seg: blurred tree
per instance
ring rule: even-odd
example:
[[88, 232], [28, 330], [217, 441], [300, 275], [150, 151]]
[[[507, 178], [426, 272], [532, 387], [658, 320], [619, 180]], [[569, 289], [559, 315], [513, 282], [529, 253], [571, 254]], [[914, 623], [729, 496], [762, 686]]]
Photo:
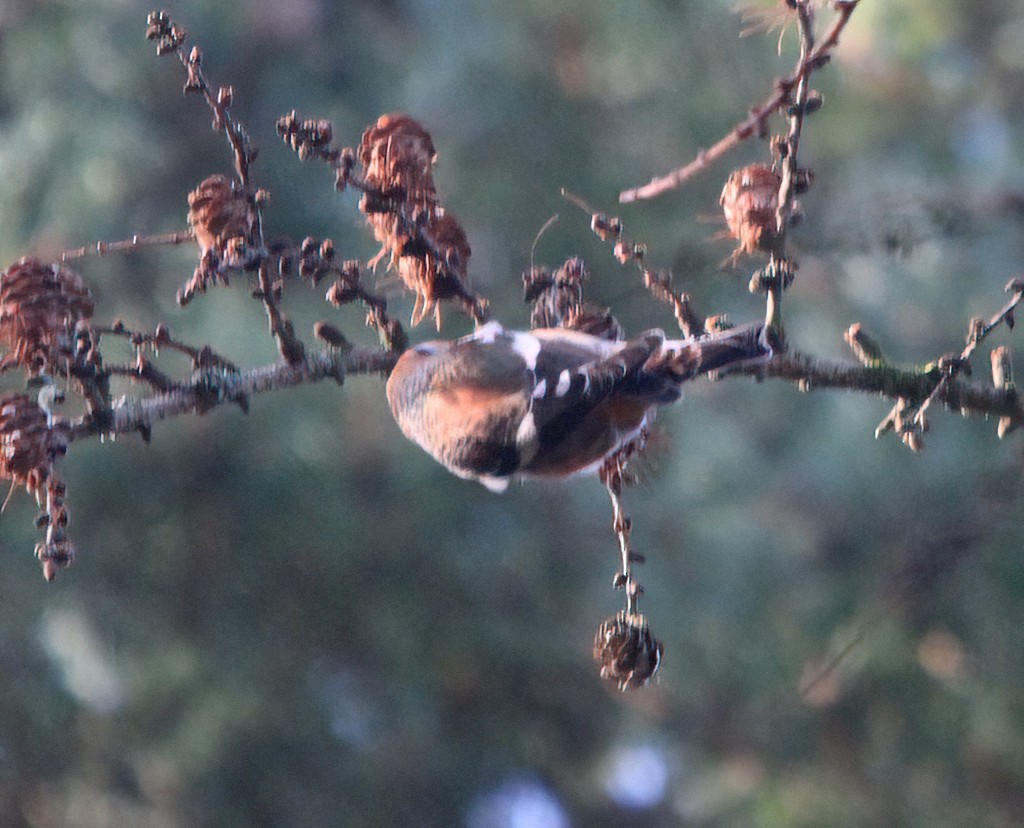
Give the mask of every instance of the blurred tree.
[[[62, 464], [80, 562], [49, 586], [27, 554], [36, 540], [28, 498], [14, 497], [4, 514], [5, 586], [0, 616], [0, 823], [16, 825], [706, 825], [1014, 825], [1024, 821], [1024, 577], [1016, 531], [1021, 517], [1019, 437], [997, 442], [994, 425], [935, 413], [926, 451], [918, 455], [870, 434], [890, 405], [863, 394], [800, 393], [784, 383], [692, 382], [682, 403], [662, 413], [648, 483], [626, 494], [648, 593], [643, 601], [667, 649], [659, 682], [625, 696], [597, 681], [588, 652], [594, 626], [615, 608], [607, 577], [616, 555], [605, 494], [594, 480], [522, 486], [500, 497], [449, 475], [398, 435], [375, 377], [257, 397], [245, 418], [236, 407], [161, 423], [152, 440], [83, 441]], [[488, 2], [265, 0], [213, 4], [181, 0], [172, 13], [203, 47], [209, 76], [236, 89], [233, 110], [260, 149], [253, 176], [271, 194], [265, 217], [273, 235], [332, 237], [341, 257], [367, 259], [377, 251], [349, 192], [338, 196], [323, 165], [301, 164], [273, 133], [275, 120], [292, 109], [329, 118], [344, 145], [382, 112], [404, 110], [429, 127], [439, 154], [436, 185], [471, 239], [471, 282], [508, 326], [527, 326], [519, 289], [537, 232], [555, 211], [563, 216], [535, 245], [538, 264], [581, 254], [591, 269], [590, 298], [613, 307], [628, 332], [673, 322], [558, 194], [562, 186], [609, 210], [619, 191], [678, 166], [730, 130], [794, 62], [795, 32], [736, 40], [742, 25], [726, 3]], [[784, 308], [790, 344], [823, 357], [843, 357], [842, 331], [859, 320], [897, 364], [922, 363], [961, 347], [968, 318], [996, 310], [1002, 285], [1020, 271], [1024, 182], [1024, 12], [1012, 0], [897, 0], [858, 6], [831, 65], [813, 76], [826, 106], [807, 122], [800, 157], [816, 174], [789, 242], [801, 266]], [[0, 261], [52, 256], [94, 240], [183, 230], [188, 194], [210, 173], [231, 174], [231, 161], [204, 105], [179, 95], [183, 74], [142, 40], [146, 5], [8, 0], [0, 11]], [[196, 264], [190, 245], [77, 261], [94, 297], [96, 318], [150, 330], [162, 320], [180, 337], [248, 366], [278, 357], [246, 286], [214, 290], [182, 310], [173, 298]], [[616, 210], [702, 309], [751, 320], [764, 312], [742, 269], [718, 267], [729, 251], [697, 217], [712, 212], [730, 169], [769, 155], [755, 140], [665, 198]], [[328, 313], [362, 345], [361, 316], [294, 289], [284, 304], [300, 336]], [[449, 311], [444, 335], [464, 333], [470, 324]], [[412, 300], [388, 295], [404, 319]]]

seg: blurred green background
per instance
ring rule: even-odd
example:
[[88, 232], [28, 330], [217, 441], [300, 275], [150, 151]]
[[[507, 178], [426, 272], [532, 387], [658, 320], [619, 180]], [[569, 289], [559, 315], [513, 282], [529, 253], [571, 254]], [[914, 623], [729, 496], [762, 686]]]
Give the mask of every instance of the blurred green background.
[[[1006, 826], [1024, 823], [1024, 575], [1021, 437], [997, 441], [994, 423], [936, 412], [922, 455], [871, 434], [890, 404], [874, 398], [741, 380], [694, 384], [681, 404], [663, 412], [644, 483], [626, 493], [647, 592], [643, 606], [667, 651], [658, 683], [623, 695], [598, 680], [589, 654], [593, 631], [621, 602], [609, 585], [617, 562], [606, 495], [594, 479], [519, 487], [500, 497], [449, 475], [398, 434], [374, 377], [258, 397], [247, 416], [233, 408], [158, 425], [151, 446], [134, 439], [75, 445], [63, 464], [79, 561], [51, 585], [32, 558], [34, 504], [16, 495], [0, 521], [0, 824], [40, 826], [450, 826], [528, 828], [579, 826]], [[265, 217], [270, 235], [333, 237], [342, 256], [368, 259], [376, 250], [350, 193], [338, 196], [323, 165], [303, 164], [275, 137], [274, 119], [292, 109], [333, 120], [338, 143], [352, 144], [379, 113], [405, 109], [429, 127], [439, 152], [437, 187], [470, 236], [472, 280], [508, 326], [528, 324], [519, 282], [537, 232], [554, 212], [562, 218], [536, 245], [536, 262], [554, 265], [577, 253], [591, 266], [590, 298], [612, 306], [629, 331], [672, 323], [559, 194], [562, 186], [617, 214], [703, 310], [745, 322], [764, 311], [746, 289], [750, 268], [722, 269], [730, 245], [714, 238], [718, 191], [732, 167], [768, 156], [765, 143], [749, 143], [684, 189], [647, 204], [617, 208], [617, 192], [682, 164], [731, 128], [794, 65], [794, 32], [741, 39], [733, 2], [328, 0], [178, 1], [167, 9], [202, 44], [213, 83], [235, 85], [237, 113], [261, 149], [254, 176], [272, 195]], [[969, 317], [994, 312], [1024, 256], [1024, 15], [1018, 0], [863, 0], [830, 67], [815, 76], [826, 106], [808, 122], [801, 156], [817, 175], [791, 243], [802, 267], [784, 308], [791, 344], [824, 357], [845, 358], [841, 331], [859, 320], [896, 362], [919, 363], [961, 348]], [[5, 0], [0, 7], [0, 261], [185, 226], [186, 195], [206, 174], [231, 171], [226, 145], [199, 99], [181, 97], [182, 68], [142, 39], [149, 7], [134, 0]], [[248, 366], [275, 359], [262, 311], [241, 280], [178, 309], [173, 298], [197, 259], [191, 246], [79, 262], [97, 300], [97, 320], [151, 329], [159, 322]], [[303, 337], [323, 317], [369, 344], [358, 310], [333, 311], [317, 292], [295, 284], [284, 303]], [[848, 653], [804, 695], [798, 690], [845, 648]], [[987, 348], [976, 357], [976, 378], [987, 378]], [[469, 329], [449, 311], [446, 336]], [[187, 370], [167, 354], [165, 370]]]

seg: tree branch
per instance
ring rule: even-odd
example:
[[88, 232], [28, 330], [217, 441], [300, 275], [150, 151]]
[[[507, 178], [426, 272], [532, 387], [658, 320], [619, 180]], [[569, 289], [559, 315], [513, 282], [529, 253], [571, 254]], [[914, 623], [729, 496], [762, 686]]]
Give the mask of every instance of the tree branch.
[[[365, 347], [346, 350], [331, 350], [307, 356], [294, 365], [281, 362], [240, 371], [213, 366], [194, 372], [190, 379], [169, 391], [141, 399], [125, 399], [107, 410], [72, 421], [57, 421], [53, 426], [69, 442], [95, 437], [139, 432], [148, 433], [154, 423], [178, 415], [204, 413], [224, 403], [237, 403], [246, 409], [249, 396], [330, 379], [343, 383], [345, 376], [355, 374], [389, 374], [400, 354]], [[901, 369], [887, 364], [865, 365], [820, 360], [797, 352], [785, 352], [757, 362], [739, 363], [717, 373], [721, 376], [751, 376], [760, 379], [777, 379], [797, 384], [803, 389], [838, 389], [873, 394], [893, 400], [905, 399], [914, 406], [932, 397], [963, 414], [1006, 418], [1015, 426], [1024, 425], [1024, 406], [1014, 388], [1005, 389], [948, 376], [937, 366], [920, 369]]]
[[681, 185], [748, 138], [767, 135], [767, 120], [792, 100], [793, 91], [805, 77], [828, 62], [841, 34], [859, 0], [836, 0], [833, 4], [838, 16], [820, 44], [807, 56], [800, 60], [794, 73], [777, 81], [774, 94], [761, 104], [752, 108], [747, 118], [737, 124], [732, 131], [706, 150], [701, 150], [693, 161], [665, 175], [654, 178], [648, 184], [622, 191], [619, 196], [619, 202], [625, 203], [654, 198]]
[[73, 421], [56, 422], [53, 429], [61, 431], [68, 442], [94, 437], [138, 432], [147, 433], [155, 422], [182, 414], [204, 413], [223, 403], [238, 403], [245, 409], [250, 395], [318, 382], [331, 378], [341, 383], [348, 374], [388, 374], [399, 357], [395, 352], [364, 348], [355, 348], [350, 350], [330, 350], [307, 356], [297, 363], [280, 362], [241, 371], [229, 371], [220, 366], [213, 366], [194, 372], [190, 379], [177, 388], [141, 399], [124, 399], [108, 410]]
[[730, 375], [754, 376], [760, 379], [779, 379], [799, 384], [802, 389], [821, 388], [842, 389], [875, 394], [888, 399], [905, 399], [912, 404], [920, 404], [935, 392], [935, 399], [965, 415], [979, 415], [1009, 418], [1016, 425], [1024, 424], [1024, 408], [1016, 391], [949, 377], [937, 367], [925, 369], [902, 369], [889, 365], [865, 365], [818, 360], [795, 351], [773, 356], [770, 360], [753, 365], [740, 364], [728, 370]]

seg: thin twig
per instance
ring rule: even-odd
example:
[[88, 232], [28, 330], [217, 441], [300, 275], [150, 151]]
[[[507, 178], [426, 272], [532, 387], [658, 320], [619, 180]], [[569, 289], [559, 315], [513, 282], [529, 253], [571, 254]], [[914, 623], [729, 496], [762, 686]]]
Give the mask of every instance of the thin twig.
[[645, 287], [656, 300], [670, 306], [679, 327], [685, 336], [697, 336], [703, 333], [706, 320], [696, 312], [687, 293], [673, 290], [671, 271], [666, 270], [652, 271], [646, 264], [646, 246], [623, 237], [624, 227], [619, 218], [596, 210], [581, 197], [562, 187], [561, 196], [591, 216], [591, 230], [603, 241], [613, 243], [615, 256], [622, 265], [633, 260], [643, 276]]
[[608, 460], [599, 472], [610, 498], [613, 509], [613, 529], [618, 540], [621, 568], [615, 575], [613, 585], [624, 590], [626, 595], [626, 615], [633, 615], [639, 613], [639, 599], [644, 589], [634, 575], [632, 563], [641, 563], [644, 558], [633, 550], [631, 540], [632, 521], [624, 511], [622, 495], [626, 466], [636, 450], [629, 446]]
[[147, 384], [156, 391], [162, 393], [167, 393], [180, 386], [167, 375], [157, 369], [149, 360], [141, 359], [134, 366], [122, 365], [114, 365], [108, 366], [107, 370], [110, 375], [127, 377]]
[[98, 337], [107, 336], [125, 337], [134, 348], [149, 347], [155, 353], [162, 349], [176, 351], [189, 357], [195, 370], [202, 367], [220, 367], [230, 371], [236, 371], [237, 367], [230, 361], [217, 354], [208, 345], [197, 349], [173, 338], [164, 324], [158, 325], [154, 333], [131, 330], [117, 320], [113, 325], [106, 327], [92, 327], [90, 331]]
[[853, 636], [840, 647], [829, 655], [825, 661], [817, 666], [813, 673], [801, 680], [797, 688], [798, 695], [807, 702], [813, 698], [813, 692], [820, 684], [834, 675], [842, 662], [858, 647], [862, 644], [887, 617], [885, 611], [879, 611], [865, 621], [859, 624]]
[[126, 399], [117, 403], [100, 418], [87, 416], [75, 421], [58, 421], [53, 427], [64, 434], [69, 442], [91, 437], [133, 433], [150, 428], [153, 423], [178, 415], [204, 413], [222, 404], [240, 402], [252, 395], [333, 379], [340, 382], [350, 374], [388, 374], [398, 359], [398, 354], [377, 349], [356, 348], [348, 351], [331, 350], [306, 357], [296, 365], [280, 362], [236, 372], [213, 368], [196, 371], [189, 380], [170, 391], [140, 399]]
[[61, 255], [61, 262], [85, 257], [91, 255], [105, 256], [109, 253], [131, 251], [151, 247], [167, 245], [175, 245], [194, 241], [194, 236], [192, 232], [176, 232], [164, 234], [145, 236], [134, 235], [129, 239], [112, 242], [98, 241], [95, 244], [65, 251]]
[[838, 42], [839, 38], [859, 0], [834, 0], [833, 4], [838, 16], [820, 44], [801, 62], [793, 74], [777, 81], [775, 93], [761, 104], [752, 108], [747, 118], [736, 125], [733, 130], [708, 149], [701, 150], [693, 161], [665, 175], [654, 178], [648, 184], [622, 191], [619, 196], [619, 202], [625, 203], [654, 198], [680, 186], [744, 141], [752, 137], [766, 135], [768, 119], [792, 100], [792, 93], [801, 79], [827, 63]]
[[[794, 352], [786, 352], [756, 365], [739, 364], [729, 369], [728, 374], [753, 376], [763, 379], [781, 379], [808, 388], [830, 388], [872, 393], [894, 400], [902, 397], [916, 404], [928, 398], [942, 379], [938, 367], [927, 371], [915, 370], [902, 370], [889, 365], [873, 366], [819, 360]], [[1015, 424], [1024, 424], [1024, 408], [1016, 392], [993, 388], [987, 384], [968, 382], [954, 378], [943, 384], [935, 397], [938, 401], [965, 415], [997, 416], [1010, 418]]]
[[282, 314], [277, 304], [277, 287], [271, 283], [267, 262], [263, 261], [260, 265], [258, 272], [259, 286], [256, 296], [262, 301], [266, 314], [270, 331], [282, 356], [288, 363], [293, 364], [300, 362], [303, 358], [305, 349], [301, 341], [296, 336], [292, 325], [288, 318]]
[[1015, 278], [1007, 284], [1006, 290], [1015, 292], [1013, 296], [987, 323], [979, 319], [972, 322], [966, 345], [958, 358], [951, 359], [945, 358], [938, 361], [942, 372], [942, 377], [930, 394], [921, 404], [914, 418], [914, 423], [923, 428], [925, 424], [927, 410], [948, 384], [966, 367], [973, 352], [996, 328], [1005, 323], [1012, 327], [1015, 309], [1024, 298], [1024, 281]]
[[[766, 284], [766, 324], [782, 335], [782, 321], [781, 312], [782, 296], [787, 284], [786, 276], [792, 274], [793, 268], [784, 258], [787, 231], [794, 208], [796, 186], [798, 175], [798, 153], [809, 94], [809, 71], [798, 71], [796, 75], [799, 79], [796, 88], [796, 95], [789, 108], [789, 132], [780, 147], [782, 157], [779, 163], [780, 179], [775, 220], [776, 224], [776, 248], [771, 254], [770, 272], [776, 275]], [[791, 4], [797, 16], [800, 45], [799, 67], [805, 66], [814, 49], [813, 12], [807, 0], [796, 0]]]

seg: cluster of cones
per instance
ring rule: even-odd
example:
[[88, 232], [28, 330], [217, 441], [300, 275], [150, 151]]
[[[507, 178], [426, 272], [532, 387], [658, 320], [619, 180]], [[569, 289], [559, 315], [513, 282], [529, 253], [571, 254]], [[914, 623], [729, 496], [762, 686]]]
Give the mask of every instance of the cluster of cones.
[[358, 151], [358, 159], [363, 168], [364, 192], [359, 207], [366, 216], [381, 249], [373, 263], [386, 257], [406, 288], [416, 296], [411, 324], [415, 325], [431, 314], [440, 328], [440, 301], [453, 300], [478, 322], [486, 318], [486, 303], [467, 288], [467, 268], [471, 250], [464, 231], [456, 219], [441, 206], [432, 175], [436, 152], [430, 134], [415, 120], [405, 114], [386, 114], [364, 132]]
[[[43, 262], [35, 258], [24, 258], [0, 273], [0, 344], [6, 348], [0, 370], [21, 368], [31, 380], [42, 382], [45, 390], [48, 377], [70, 374], [79, 356], [79, 335], [94, 311], [90, 293], [79, 275], [64, 264]], [[15, 393], [0, 396], [0, 480], [10, 481], [11, 488], [24, 487], [44, 507], [38, 524], [46, 529], [45, 536], [35, 547], [47, 580], [53, 580], [57, 571], [72, 562], [75, 552], [66, 532], [68, 517], [64, 499], [64, 484], [54, 469], [54, 461], [66, 451], [65, 440], [51, 427], [50, 416], [37, 401], [25, 394]]]

